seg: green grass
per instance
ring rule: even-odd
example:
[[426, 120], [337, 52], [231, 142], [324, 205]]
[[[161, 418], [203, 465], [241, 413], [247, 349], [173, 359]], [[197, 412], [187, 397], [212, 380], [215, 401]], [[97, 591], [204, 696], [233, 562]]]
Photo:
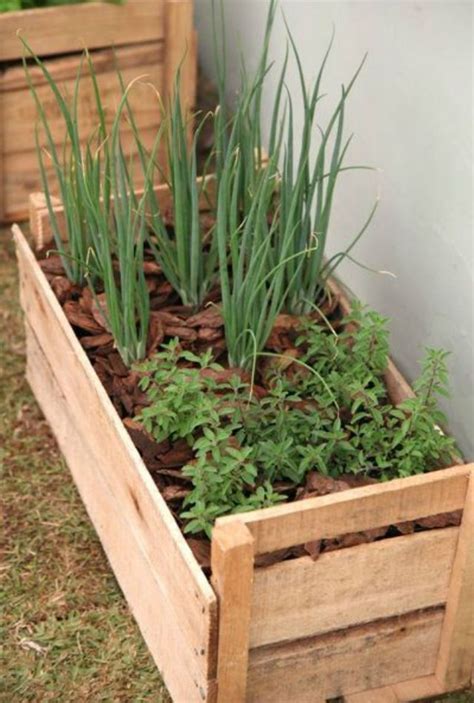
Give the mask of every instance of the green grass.
[[0, 638], [0, 701], [7, 703], [55, 701], [60, 702], [142, 702], [169, 703], [169, 697], [117, 585], [67, 469], [23, 377], [25, 357], [21, 318], [17, 297], [17, 278], [12, 246], [5, 244], [9, 235], [4, 230], [0, 234], [0, 440], [1, 492], [4, 506], [3, 557], [0, 575], [0, 607], [2, 612]]

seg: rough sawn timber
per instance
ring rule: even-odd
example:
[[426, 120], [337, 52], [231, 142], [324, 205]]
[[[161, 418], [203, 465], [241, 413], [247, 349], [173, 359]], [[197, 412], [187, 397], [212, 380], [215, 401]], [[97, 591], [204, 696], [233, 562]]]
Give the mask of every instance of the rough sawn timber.
[[174, 699], [186, 703], [194, 701], [212, 701], [215, 689], [217, 618], [216, 597], [149, 474], [47, 282], [20, 230], [14, 227], [21, 278], [21, 299], [26, 318], [28, 341], [28, 379], [45, 414], [53, 429], [121, 587], [135, 615], [152, 654]]

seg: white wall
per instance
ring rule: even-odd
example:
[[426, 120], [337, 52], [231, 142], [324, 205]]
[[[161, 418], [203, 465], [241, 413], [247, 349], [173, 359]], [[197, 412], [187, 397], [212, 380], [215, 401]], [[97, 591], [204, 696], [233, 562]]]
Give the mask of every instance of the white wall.
[[[369, 273], [349, 263], [338, 269], [342, 279], [360, 298], [391, 318], [393, 356], [410, 380], [418, 373], [418, 362], [425, 346], [441, 346], [451, 351], [450, 366], [452, 399], [444, 403], [452, 431], [466, 455], [474, 457], [473, 346], [472, 100], [472, 3], [446, 0], [442, 2], [386, 1], [280, 0], [295, 39], [309, 80], [316, 74], [334, 25], [337, 33], [323, 88], [331, 105], [337, 99], [340, 83], [347, 82], [364, 53], [369, 52], [368, 60], [350, 98], [347, 109], [347, 130], [356, 132], [350, 155], [352, 163], [375, 164], [382, 172], [350, 172], [341, 176], [330, 236], [330, 251], [337, 251], [347, 243], [363, 221], [378, 191], [382, 199], [373, 223], [354, 253], [357, 259], [372, 267], [394, 271], [398, 279]], [[237, 89], [239, 50], [243, 52], [250, 67], [258, 55], [268, 0], [224, 0], [227, 18], [231, 89]], [[200, 39], [200, 59], [207, 76], [214, 76], [210, 0], [196, 0], [196, 21]], [[285, 46], [285, 32], [280, 15], [273, 34], [272, 57], [281, 60]], [[294, 69], [288, 82], [295, 96], [299, 90]], [[263, 111], [268, 119], [270, 100]], [[276, 81], [270, 80], [270, 93]]]

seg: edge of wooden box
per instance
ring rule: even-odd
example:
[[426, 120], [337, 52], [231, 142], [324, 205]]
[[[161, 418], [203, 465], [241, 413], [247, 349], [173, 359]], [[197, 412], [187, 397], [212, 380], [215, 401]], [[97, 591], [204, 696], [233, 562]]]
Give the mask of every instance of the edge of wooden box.
[[0, 17], [0, 33], [2, 40], [0, 47], [0, 62], [19, 61], [22, 57], [22, 47], [17, 36], [18, 30], [29, 41], [34, 51], [43, 57], [80, 51], [86, 46], [91, 49], [113, 45], [130, 44], [164, 39], [164, 7], [169, 0], [126, 0], [122, 6], [107, 2], [95, 2], [65, 6], [50, 7], [2, 13]]
[[[217, 614], [216, 595], [198, 564], [169, 509], [156, 486], [72, 329], [19, 227], [14, 225], [13, 230], [20, 270], [21, 301], [25, 316], [28, 346], [28, 378], [46, 416], [52, 419], [52, 427], [101, 540], [107, 542], [104, 548], [125, 595], [133, 594], [129, 603], [169, 690], [180, 700], [213, 701], [215, 693]], [[139, 554], [137, 566], [144, 577], [143, 594], [133, 579], [133, 554], [126, 558], [127, 538]], [[89, 429], [93, 434], [95, 424], [103, 433], [93, 441], [89, 441]], [[178, 603], [175, 586], [188, 595]], [[159, 551], [167, 541], [172, 549], [165, 555]], [[63, 358], [60, 368], [54, 363], [57, 353]], [[90, 411], [85, 414], [84, 406], [91, 398]], [[112, 445], [116, 446], [116, 456], [110, 457]], [[194, 641], [186, 634], [196, 631]], [[98, 493], [102, 503], [95, 507]]]

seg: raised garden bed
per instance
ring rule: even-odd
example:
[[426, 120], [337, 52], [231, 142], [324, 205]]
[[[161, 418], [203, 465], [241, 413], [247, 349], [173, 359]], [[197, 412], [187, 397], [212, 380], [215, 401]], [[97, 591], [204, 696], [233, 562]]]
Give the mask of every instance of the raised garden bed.
[[[343, 696], [347, 702], [410, 701], [469, 685], [474, 663], [472, 612], [474, 581], [474, 465], [461, 466], [219, 519], [212, 534], [211, 583], [205, 576], [122, 423], [19, 228], [14, 227], [21, 275], [21, 297], [26, 320], [29, 382], [55, 434], [117, 578], [173, 698], [177, 701], [315, 702]], [[309, 555], [261, 567], [257, 557], [292, 546], [462, 510], [462, 524], [388, 538], [321, 554], [315, 562]], [[395, 403], [411, 391], [392, 363], [386, 375], [387, 389]], [[40, 204], [33, 208], [32, 221], [45, 246], [51, 240], [46, 211]], [[158, 188], [161, 201], [170, 197], [165, 186]]]
[[[112, 107], [120, 100], [121, 90], [116, 74], [113, 45], [117, 62], [126, 83], [140, 75], [146, 75], [165, 99], [170, 92], [177, 67], [185, 55], [181, 85], [183, 104], [189, 108], [194, 104], [196, 61], [192, 0], [127, 0], [122, 5], [100, 2], [0, 13], [0, 175], [0, 221], [9, 222], [26, 219], [28, 215], [28, 196], [33, 191], [42, 189], [38, 170], [33, 126], [36, 120], [36, 113], [21, 64], [22, 47], [16, 33], [19, 29], [37, 54], [44, 62], [53, 77], [71, 96], [82, 50], [86, 45], [91, 51], [105, 105]], [[138, 85], [131, 99], [138, 126], [146, 143], [151, 144], [159, 124], [160, 114], [153, 91]], [[46, 82], [40, 72], [32, 69], [32, 79], [45, 108], [57, 145], [62, 143], [64, 130], [55, 103], [51, 99]], [[83, 81], [81, 89], [81, 126], [87, 134], [96, 122], [92, 86], [89, 81]], [[130, 141], [124, 142], [125, 152], [129, 153]]]

